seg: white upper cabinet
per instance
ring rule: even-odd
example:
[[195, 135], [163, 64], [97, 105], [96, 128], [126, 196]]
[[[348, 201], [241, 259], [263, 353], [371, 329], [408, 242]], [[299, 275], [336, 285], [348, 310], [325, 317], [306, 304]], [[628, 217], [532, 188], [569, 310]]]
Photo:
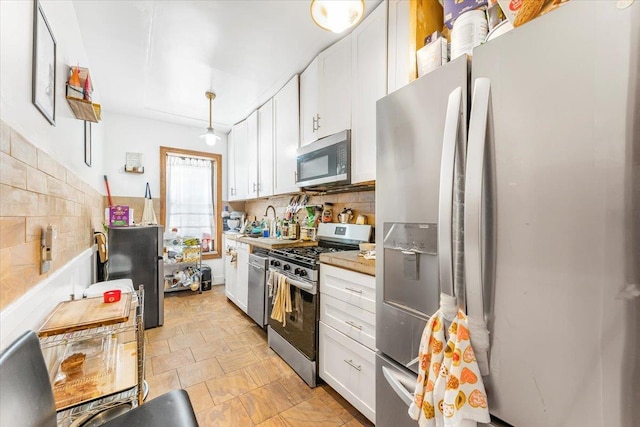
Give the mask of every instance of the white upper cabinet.
[[244, 200], [248, 198], [248, 190], [249, 186], [248, 181], [248, 167], [247, 144], [247, 123], [244, 119], [243, 121], [233, 126], [232, 130], [233, 134], [233, 139], [235, 174], [235, 185], [233, 193], [229, 200]]
[[351, 176], [352, 183], [359, 183], [375, 179], [376, 163], [376, 102], [387, 94], [387, 5], [384, 1], [352, 32], [351, 37], [352, 52], [351, 56], [352, 86], [351, 118], [352, 122], [351, 160], [352, 165]]
[[259, 155], [258, 160], [258, 197], [266, 197], [274, 194], [274, 159], [273, 155], [274, 149], [273, 100], [271, 99], [258, 109], [258, 151]]
[[227, 139], [227, 191], [226, 198], [223, 194], [224, 200], [234, 200], [235, 184], [235, 167], [234, 144], [234, 134], [233, 129], [229, 133]]
[[248, 171], [247, 181], [248, 185], [247, 192], [247, 199], [258, 198], [258, 117], [258, 113], [257, 110], [247, 117], [246, 121], [247, 133], [246, 152]]
[[320, 138], [351, 128], [351, 35], [348, 35], [318, 55], [302, 74], [300, 78], [300, 107], [301, 145], [305, 145]]
[[388, 93], [393, 92], [409, 83], [410, 79], [410, 52], [408, 40], [410, 39], [410, 2], [405, 0], [389, 0], [388, 9]]
[[275, 147], [274, 154], [274, 195], [283, 194], [300, 191], [295, 184], [297, 167], [296, 159], [300, 136], [299, 127], [299, 78], [297, 74], [273, 97], [274, 123], [274, 143]]
[[305, 145], [318, 139], [318, 130], [317, 126], [319, 101], [318, 99], [319, 87], [318, 64], [318, 57], [316, 57], [300, 76], [300, 116], [301, 138], [301, 146]]
[[351, 74], [351, 35], [348, 35], [324, 51], [320, 53], [318, 57], [319, 91], [318, 95], [319, 103], [319, 117], [317, 122], [318, 138], [333, 134], [351, 128], [351, 93], [352, 89]]

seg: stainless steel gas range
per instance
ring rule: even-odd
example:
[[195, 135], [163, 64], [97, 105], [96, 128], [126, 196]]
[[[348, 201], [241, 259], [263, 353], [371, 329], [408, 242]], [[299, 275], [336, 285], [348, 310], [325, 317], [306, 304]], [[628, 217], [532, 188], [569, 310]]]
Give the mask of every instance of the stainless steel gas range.
[[317, 362], [319, 303], [319, 258], [321, 253], [349, 250], [358, 250], [361, 242], [369, 242], [372, 236], [372, 227], [368, 225], [324, 223], [319, 224], [317, 236], [318, 247], [297, 247], [273, 250], [269, 254], [269, 270], [285, 277], [288, 282], [291, 301], [291, 311], [286, 313], [286, 322], [274, 320], [271, 316], [273, 308], [272, 297], [269, 302], [268, 342], [270, 347], [286, 361], [311, 388], [317, 386]]

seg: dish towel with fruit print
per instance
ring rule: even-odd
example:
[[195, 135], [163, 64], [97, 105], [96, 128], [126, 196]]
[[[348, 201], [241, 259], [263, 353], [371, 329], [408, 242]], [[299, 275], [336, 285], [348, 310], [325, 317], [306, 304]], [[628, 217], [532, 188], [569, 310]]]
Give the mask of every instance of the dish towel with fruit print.
[[414, 401], [409, 409], [409, 414], [422, 427], [474, 427], [477, 422], [488, 423], [490, 419], [485, 390], [470, 339], [469, 329], [466, 315], [461, 311], [457, 312], [448, 330], [449, 339], [445, 347], [444, 319], [449, 317], [450, 313], [442, 308], [431, 317], [423, 333], [419, 353], [419, 374], [414, 395]]

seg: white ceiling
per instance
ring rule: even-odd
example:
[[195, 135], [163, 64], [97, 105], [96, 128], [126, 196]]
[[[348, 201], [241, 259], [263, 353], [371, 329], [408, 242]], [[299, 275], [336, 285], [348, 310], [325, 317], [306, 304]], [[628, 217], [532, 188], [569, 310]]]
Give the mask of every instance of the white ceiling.
[[[276, 93], [294, 74], [302, 71], [319, 52], [344, 36], [327, 32], [316, 26], [310, 16], [310, 0], [220, 0], [198, 1], [161, 0], [151, 1], [108, 0], [73, 0], [83, 40], [91, 66], [92, 78], [104, 110], [206, 128], [208, 124], [208, 102], [204, 93], [211, 89], [217, 96], [213, 103], [213, 120], [216, 130], [227, 132], [232, 125], [242, 120]], [[369, 14], [382, 0], [367, 0], [365, 13]]]

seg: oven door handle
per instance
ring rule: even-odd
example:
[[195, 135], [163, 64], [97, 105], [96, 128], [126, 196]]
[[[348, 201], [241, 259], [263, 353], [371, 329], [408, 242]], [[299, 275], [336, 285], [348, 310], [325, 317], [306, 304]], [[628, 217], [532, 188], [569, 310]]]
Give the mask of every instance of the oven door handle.
[[286, 274], [285, 274], [280, 271], [273, 269], [269, 269], [270, 272], [274, 272], [278, 274], [284, 275], [287, 279], [290, 285], [294, 286], [301, 289], [311, 293], [314, 294], [316, 293], [316, 287], [315, 285], [299, 281], [291, 278]]

